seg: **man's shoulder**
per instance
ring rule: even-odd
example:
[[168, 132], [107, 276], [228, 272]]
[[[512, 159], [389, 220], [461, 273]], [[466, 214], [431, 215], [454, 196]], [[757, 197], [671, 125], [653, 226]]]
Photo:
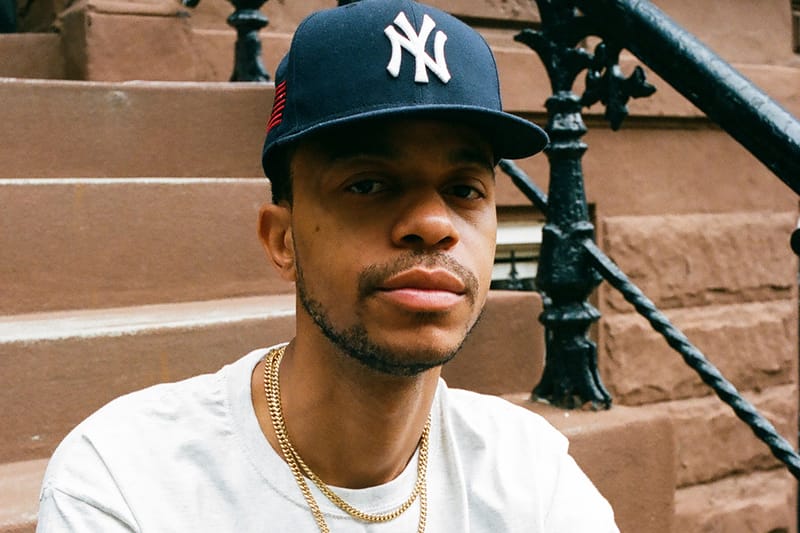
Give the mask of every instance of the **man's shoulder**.
[[534, 443], [538, 447], [553, 449], [562, 452], [566, 450], [568, 445], [567, 439], [543, 417], [519, 405], [513, 403], [499, 396], [484, 394], [462, 389], [448, 388], [442, 383], [443, 406], [450, 421], [454, 428], [461, 433], [468, 433], [481, 440], [487, 440], [500, 443], [507, 442], [524, 442], [530, 445]]
[[[88, 454], [105, 461], [108, 456], [125, 455], [129, 456], [144, 455], [155, 450], [165, 450], [173, 446], [182, 446], [181, 441], [196, 435], [230, 430], [230, 402], [228, 381], [231, 373], [236, 372], [238, 366], [249, 365], [251, 360], [258, 357], [259, 349], [213, 373], [197, 375], [180, 381], [157, 384], [119, 397], [111, 401], [86, 418], [67, 435], [55, 451], [48, 468], [49, 472], [57, 471], [61, 462], [74, 463], [74, 458]], [[241, 381], [250, 381], [239, 375]]]

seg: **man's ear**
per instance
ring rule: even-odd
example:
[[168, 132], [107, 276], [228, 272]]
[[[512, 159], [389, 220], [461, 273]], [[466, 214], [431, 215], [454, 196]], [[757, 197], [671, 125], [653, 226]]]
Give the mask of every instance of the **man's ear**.
[[292, 282], [296, 281], [296, 275], [292, 225], [291, 208], [286, 204], [277, 205], [270, 203], [266, 203], [261, 206], [259, 217], [259, 236], [267, 256], [275, 267], [283, 279]]

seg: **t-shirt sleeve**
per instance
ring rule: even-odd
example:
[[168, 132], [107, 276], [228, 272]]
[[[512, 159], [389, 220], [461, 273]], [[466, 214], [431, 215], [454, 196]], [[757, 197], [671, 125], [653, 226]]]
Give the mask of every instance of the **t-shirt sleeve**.
[[44, 478], [40, 495], [37, 532], [127, 532], [140, 531], [137, 522], [129, 508], [114, 476], [107, 466], [106, 462], [81, 425], [71, 432], [58, 447], [50, 460]]
[[559, 466], [552, 494], [552, 501], [545, 519], [546, 531], [553, 533], [619, 533], [611, 506], [576, 463], [572, 457], [565, 451], [560, 457]]
[[96, 503], [89, 502], [50, 486], [45, 486], [42, 491], [38, 517], [37, 533], [64, 532], [132, 533], [137, 530], [128, 523], [112, 509], [99, 507]]

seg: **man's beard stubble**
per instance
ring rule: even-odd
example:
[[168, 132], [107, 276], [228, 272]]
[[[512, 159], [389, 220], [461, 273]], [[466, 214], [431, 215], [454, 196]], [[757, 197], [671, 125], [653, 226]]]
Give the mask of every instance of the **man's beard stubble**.
[[[375, 342], [369, 336], [361, 320], [362, 306], [356, 310], [357, 324], [345, 329], [338, 329], [332, 324], [328, 312], [322, 304], [311, 296], [306, 286], [302, 268], [295, 248], [295, 265], [297, 276], [296, 289], [302, 306], [322, 332], [340, 351], [372, 370], [392, 376], [414, 376], [450, 361], [458, 352], [482, 316], [483, 309], [472, 324], [466, 324], [463, 337], [457, 346], [449, 350], [437, 352], [433, 350], [423, 353], [390, 349]], [[398, 273], [417, 266], [444, 268], [456, 275], [464, 282], [466, 289], [465, 295], [471, 307], [475, 307], [479, 284], [477, 278], [468, 270], [448, 256], [442, 253], [418, 252], [411, 251], [390, 264], [372, 265], [360, 273], [358, 281], [358, 301], [361, 302], [380, 287], [385, 280]], [[439, 313], [418, 313], [418, 318], [421, 325]]]

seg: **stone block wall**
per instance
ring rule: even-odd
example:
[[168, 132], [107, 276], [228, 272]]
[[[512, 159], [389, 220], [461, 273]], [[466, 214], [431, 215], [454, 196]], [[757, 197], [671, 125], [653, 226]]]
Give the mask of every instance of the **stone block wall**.
[[[785, 238], [794, 226], [796, 212], [632, 217], [611, 217], [604, 221], [604, 248], [667, 315], [777, 429], [794, 443], [797, 432], [797, 310], [795, 262], [787, 252]], [[677, 442], [675, 462], [677, 477], [675, 531], [742, 531], [751, 532], [794, 531], [795, 481], [745, 425], [702, 382], [631, 307], [609, 290], [602, 290], [601, 372], [618, 405], [656, 405], [672, 418]]]
[[[798, 377], [798, 266], [787, 243], [798, 217], [797, 196], [739, 146], [689, 106], [660, 79], [654, 78], [660, 94], [646, 102], [631, 102], [632, 114], [616, 146], [612, 137], [592, 130], [586, 160], [588, 194], [595, 207], [598, 240], [604, 250], [775, 427], [797, 448]], [[600, 372], [617, 405], [646, 406], [665, 412], [673, 421], [676, 449], [675, 532], [728, 532], [767, 533], [796, 531], [797, 482], [758, 439], [615, 290], [604, 284], [599, 290], [598, 304], [603, 314], [598, 330]], [[665, 0], [656, 3], [798, 117], [798, 62], [791, 49], [790, 6], [786, 2], [716, 1], [701, 18], [692, 2]]]

